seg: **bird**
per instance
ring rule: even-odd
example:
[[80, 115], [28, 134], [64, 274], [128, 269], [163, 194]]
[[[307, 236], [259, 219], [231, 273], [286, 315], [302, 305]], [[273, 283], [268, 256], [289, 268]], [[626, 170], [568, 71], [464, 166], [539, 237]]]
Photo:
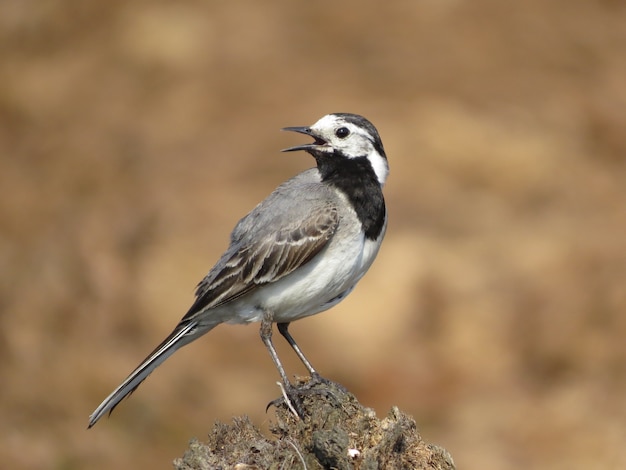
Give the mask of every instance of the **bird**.
[[89, 416], [88, 429], [135, 390], [151, 373], [177, 350], [202, 336], [220, 324], [243, 324], [261, 322], [260, 336], [278, 371], [284, 389], [291, 393], [297, 388], [290, 383], [272, 342], [273, 323], [307, 369], [312, 379], [323, 379], [302, 352], [288, 330], [291, 322], [328, 310], [344, 299], [369, 269], [378, 253], [387, 228], [387, 211], [382, 191], [389, 173], [388, 160], [378, 131], [370, 121], [358, 114], [333, 113], [324, 116], [310, 126], [286, 127], [281, 130], [303, 134], [313, 139], [311, 142], [286, 148], [283, 152], [303, 151], [313, 156], [317, 165], [285, 181], [236, 224], [231, 234], [228, 248], [197, 286], [194, 302], [171, 333], [141, 363]]

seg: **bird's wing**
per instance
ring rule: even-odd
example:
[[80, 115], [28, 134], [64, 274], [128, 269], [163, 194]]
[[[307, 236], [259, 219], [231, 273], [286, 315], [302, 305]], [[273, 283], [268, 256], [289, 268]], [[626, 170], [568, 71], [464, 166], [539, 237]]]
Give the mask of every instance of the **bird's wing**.
[[[234, 243], [212, 270], [199, 284], [196, 291], [196, 300], [181, 321], [190, 320], [199, 312], [225, 304], [246, 294], [259, 286], [277, 281], [307, 263], [324, 248], [335, 232], [339, 222], [337, 208], [330, 203], [314, 208], [287, 226], [273, 231], [270, 223], [264, 224], [270, 229], [260, 230], [267, 235], [259, 237], [251, 236]], [[254, 225], [248, 229], [255, 230]]]

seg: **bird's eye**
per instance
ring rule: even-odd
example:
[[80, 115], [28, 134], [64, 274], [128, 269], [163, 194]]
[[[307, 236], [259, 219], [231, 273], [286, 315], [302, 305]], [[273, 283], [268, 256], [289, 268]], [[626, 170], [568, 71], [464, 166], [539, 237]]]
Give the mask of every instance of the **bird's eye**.
[[342, 139], [346, 137], [350, 134], [350, 130], [348, 128], [344, 127], [339, 127], [335, 132], [335, 134], [337, 137]]

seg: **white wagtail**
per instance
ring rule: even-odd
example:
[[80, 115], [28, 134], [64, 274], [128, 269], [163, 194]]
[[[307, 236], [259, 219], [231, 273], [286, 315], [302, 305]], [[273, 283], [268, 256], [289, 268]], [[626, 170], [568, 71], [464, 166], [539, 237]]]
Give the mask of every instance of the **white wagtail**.
[[288, 127], [284, 129], [307, 135], [315, 139], [312, 143], [286, 148], [284, 152], [303, 150], [315, 157], [317, 167], [304, 171], [281, 185], [237, 224], [232, 232], [228, 249], [197, 287], [196, 300], [173, 331], [91, 414], [88, 427], [92, 427], [104, 414], [113, 410], [121, 400], [134, 391], [148, 375], [178, 349], [203, 335], [221, 323], [244, 324], [261, 321], [261, 337], [277, 368], [286, 389], [293, 390], [271, 340], [273, 322], [303, 363], [313, 379], [321, 378], [305, 357], [288, 331], [289, 322], [327, 310], [345, 298], [366, 272], [376, 257], [386, 230], [387, 214], [382, 191], [389, 169], [383, 145], [376, 128], [365, 118], [356, 114], [336, 113], [324, 116], [311, 127]]

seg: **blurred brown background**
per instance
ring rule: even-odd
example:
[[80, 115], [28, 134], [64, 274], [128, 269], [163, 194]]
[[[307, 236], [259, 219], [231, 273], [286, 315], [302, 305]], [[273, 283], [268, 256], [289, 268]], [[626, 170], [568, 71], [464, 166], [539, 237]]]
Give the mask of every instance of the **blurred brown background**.
[[[266, 403], [278, 395], [276, 371], [258, 336], [258, 326], [222, 326], [170, 359], [112, 414], [86, 432], [88, 414], [175, 325], [192, 301], [193, 288], [223, 251], [233, 224], [284, 179], [314, 164], [310, 156], [277, 152], [302, 140], [278, 131], [282, 126], [310, 124], [329, 111], [363, 113], [379, 128], [392, 166], [386, 193], [391, 220], [384, 246], [372, 269], [349, 299], [329, 312], [294, 324], [292, 331], [319, 371], [344, 384], [382, 417], [393, 404], [414, 415], [426, 440], [447, 447], [461, 469], [561, 469], [626, 468], [626, 3], [573, 0], [509, 2], [474, 0], [264, 2], [4, 0], [0, 7], [0, 461], [5, 468], [49, 469], [168, 468], [193, 436], [203, 438], [215, 421], [246, 413], [267, 428]], [[278, 341], [289, 374], [305, 373], [293, 354]]]

